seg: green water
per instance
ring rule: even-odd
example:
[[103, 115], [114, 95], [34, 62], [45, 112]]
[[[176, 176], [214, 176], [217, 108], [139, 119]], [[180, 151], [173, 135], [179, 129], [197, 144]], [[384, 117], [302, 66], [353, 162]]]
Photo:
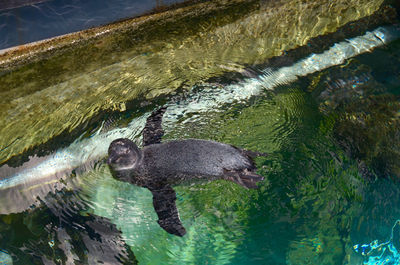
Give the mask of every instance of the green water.
[[[396, 172], [397, 162], [378, 165], [372, 162], [389, 152], [393, 159], [399, 158], [398, 126], [400, 105], [396, 95], [399, 91], [399, 52], [400, 42], [396, 42], [390, 46], [350, 60], [346, 64], [318, 73], [286, 86], [282, 86], [271, 92], [267, 92], [245, 104], [232, 104], [223, 112], [206, 115], [185, 123], [183, 119], [178, 126], [167, 131], [164, 139], [198, 138], [216, 140], [252, 150], [270, 153], [269, 157], [256, 159], [259, 173], [266, 177], [258, 190], [246, 190], [234, 184], [222, 181], [187, 187], [177, 187], [178, 207], [184, 224], [188, 229], [187, 237], [179, 238], [165, 233], [155, 222], [156, 216], [152, 208], [151, 195], [149, 191], [110, 179], [106, 166], [101, 170], [103, 177], [96, 189], [88, 192], [95, 203], [94, 213], [110, 218], [120, 228], [139, 261], [145, 264], [177, 264], [181, 262], [189, 264], [341, 264], [346, 263], [359, 264], [362, 257], [353, 252], [353, 244], [368, 243], [375, 239], [387, 240], [390, 236], [391, 227], [400, 216], [397, 197], [399, 187]], [[369, 128], [361, 128], [365, 133], [377, 133], [375, 140], [358, 152], [376, 152], [360, 160], [354, 152], [346, 152], [346, 146], [338, 140], [337, 132], [345, 121], [347, 107], [366, 100], [372, 100], [379, 103], [360, 110], [368, 114], [381, 113], [380, 120]], [[319, 89], [333, 82], [332, 78], [348, 81], [343, 87], [350, 94], [334, 107], [321, 99]], [[391, 61], [382, 72], [380, 66], [389, 56]], [[383, 141], [391, 141], [391, 150], [378, 144]], [[381, 166], [385, 167], [387, 176], [379, 170]], [[389, 111], [394, 105], [398, 114]], [[362, 97], [353, 90], [363, 91]], [[398, 132], [393, 138], [389, 131]], [[355, 77], [359, 82], [353, 87]], [[351, 130], [361, 130], [354, 126]], [[331, 95], [330, 100], [334, 101], [335, 97]]]
[[[251, 150], [270, 153], [268, 157], [257, 159], [258, 172], [265, 177], [258, 190], [246, 190], [232, 183], [223, 181], [176, 187], [178, 199], [177, 203], [181, 218], [189, 234], [182, 238], [168, 234], [157, 225], [150, 191], [111, 179], [108, 167], [103, 163], [97, 164], [94, 169], [77, 177], [82, 188], [75, 194], [86, 206], [85, 212], [109, 218], [121, 231], [140, 264], [360, 264], [364, 258], [353, 250], [353, 245], [370, 242], [376, 239], [383, 241], [390, 239], [391, 228], [400, 215], [398, 204], [399, 192], [397, 169], [399, 138], [398, 132], [400, 104], [397, 96], [400, 90], [400, 41], [388, 46], [349, 60], [344, 64], [303, 78], [298, 81], [264, 93], [246, 102], [229, 104], [222, 112], [211, 112], [192, 119], [183, 119], [173, 128], [167, 127], [163, 140], [190, 138], [210, 139], [235, 145]], [[349, 146], [358, 139], [351, 133], [358, 130], [372, 137], [363, 139], [370, 142], [356, 148]], [[334, 87], [339, 79], [345, 83], [329, 92], [326, 87]], [[361, 128], [357, 123], [351, 123], [358, 112], [357, 121], [370, 126]], [[392, 160], [374, 162], [386, 156], [391, 156]], [[373, 122], [367, 119], [371, 116], [380, 119]], [[204, 85], [197, 90], [207, 89], [209, 85]], [[391, 146], [383, 145], [384, 141], [389, 141]], [[386, 66], [384, 72], [381, 67], [384, 62]], [[347, 142], [341, 140], [346, 136]]]
[[[198, 113], [180, 118], [174, 126], [165, 126], [166, 133], [163, 140], [197, 138], [220, 141], [250, 150], [269, 153], [269, 157], [257, 158], [258, 173], [266, 177], [257, 190], [247, 190], [233, 183], [222, 181], [176, 187], [178, 211], [188, 234], [181, 238], [168, 234], [157, 225], [150, 191], [113, 179], [105, 162], [100, 160], [88, 170], [74, 171], [70, 176], [75, 188], [64, 189], [46, 197], [41, 206], [20, 213], [0, 216], [0, 248], [13, 254], [14, 264], [43, 264], [43, 256], [57, 264], [67, 263], [68, 257], [57, 248], [61, 245], [60, 231], [67, 231], [72, 249], [77, 249], [86, 234], [92, 236], [89, 223], [99, 216], [106, 218], [121, 234], [140, 264], [362, 264], [370, 258], [354, 251], [353, 246], [357, 244], [368, 244], [374, 240], [385, 241], [390, 240], [392, 227], [400, 216], [399, 198], [400, 118], [400, 40], [383, 47], [348, 60], [343, 64], [309, 75], [289, 84], [276, 87], [246, 101], [233, 102], [222, 106], [221, 110]], [[238, 81], [222, 76], [217, 84], [204, 82], [193, 89], [194, 94]], [[119, 121], [109, 127], [125, 123], [143, 114], [133, 111], [114, 119]], [[90, 250], [75, 255], [75, 260], [87, 256]], [[175, 98], [163, 99], [179, 105], [179, 94]], [[116, 242], [120, 235], [116, 232], [110, 242]], [[257, 69], [252, 69], [254, 73], [263, 74]], [[82, 134], [88, 138], [91, 131]]]

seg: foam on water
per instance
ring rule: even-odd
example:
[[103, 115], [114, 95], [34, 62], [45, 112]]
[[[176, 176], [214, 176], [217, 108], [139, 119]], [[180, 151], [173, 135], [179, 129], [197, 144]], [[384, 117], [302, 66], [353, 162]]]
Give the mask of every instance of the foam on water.
[[[361, 36], [350, 39], [336, 44], [321, 54], [313, 54], [306, 58], [301, 60], [290, 66], [280, 68], [276, 70], [265, 69], [263, 74], [255, 78], [246, 79], [236, 84], [210, 89], [205, 89], [198, 93], [193, 93], [183, 101], [167, 103], [168, 108], [163, 121], [166, 128], [174, 126], [183, 115], [221, 110], [221, 106], [235, 102], [245, 101], [254, 96], [260, 95], [264, 90], [271, 90], [279, 85], [287, 84], [296, 80], [301, 76], [305, 76], [342, 63], [350, 58], [369, 51], [399, 38], [400, 30], [397, 25], [378, 28]], [[73, 170], [93, 161], [100, 160], [106, 156], [108, 147], [112, 140], [122, 137], [130, 138], [139, 143], [141, 133], [147, 117], [150, 113], [132, 120], [127, 127], [114, 129], [106, 133], [99, 133], [100, 130], [91, 137], [83, 140], [77, 140], [68, 147], [57, 151], [46, 160], [34, 167], [25, 170], [0, 181], [0, 191], [22, 184], [29, 184], [29, 182], [51, 177], [60, 178], [67, 175]]]

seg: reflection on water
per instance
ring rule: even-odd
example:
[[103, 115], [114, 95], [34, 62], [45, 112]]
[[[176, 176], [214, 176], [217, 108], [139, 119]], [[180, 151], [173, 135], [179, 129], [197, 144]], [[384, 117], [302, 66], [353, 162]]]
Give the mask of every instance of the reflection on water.
[[[210, 139], [269, 154], [256, 160], [259, 173], [265, 177], [258, 190], [247, 190], [230, 182], [222, 181], [177, 187], [177, 205], [188, 234], [181, 238], [168, 234], [159, 227], [152, 203], [152, 195], [148, 190], [114, 180], [103, 160], [110, 142], [115, 138], [127, 137], [141, 144], [140, 134], [149, 112], [135, 113], [125, 118], [127, 126], [105, 128], [101, 122], [95, 132], [86, 132], [70, 146], [40, 159], [34, 157], [20, 169], [1, 168], [2, 175], [0, 191], [1, 206], [0, 225], [0, 259], [12, 256], [14, 264], [20, 261], [30, 265], [32, 260], [72, 263], [77, 260], [94, 265], [99, 259], [114, 264], [125, 258], [134, 262], [133, 252], [139, 262], [146, 264], [360, 264], [370, 259], [381, 263], [386, 260], [396, 261], [400, 212], [398, 197], [400, 185], [392, 180], [399, 177], [395, 161], [387, 158], [398, 157], [399, 136], [397, 128], [399, 120], [399, 40], [386, 38], [398, 33], [396, 26], [375, 29], [361, 36], [338, 43], [326, 51], [312, 55], [288, 66], [263, 70], [240, 70], [239, 79], [216, 83], [206, 82], [194, 86], [189, 92], [165, 99], [168, 109], [163, 122], [166, 133], [163, 140], [190, 138]], [[385, 243], [352, 246], [378, 240]], [[358, 137], [358, 133], [366, 133], [367, 138]], [[369, 139], [366, 144], [359, 139]], [[35, 201], [37, 206], [28, 208]], [[392, 229], [392, 237], [387, 241]]]
[[8, 252], [0, 250], [0, 264], [5, 265], [11, 265], [13, 264], [12, 257], [10, 256]]
[[[347, 41], [338, 43], [328, 50], [320, 54], [314, 54], [290, 66], [280, 68], [276, 70], [266, 69], [259, 75], [253, 78], [247, 78], [237, 84], [214, 86], [204, 86], [196, 90], [183, 99], [173, 100], [168, 106], [164, 122], [166, 130], [181, 123], [180, 119], [185, 118], [185, 124], [203, 113], [208, 113], [224, 109], [224, 104], [240, 103], [260, 94], [266, 90], [270, 90], [280, 85], [284, 85], [297, 80], [300, 76], [305, 76], [332, 66], [341, 64], [347, 59], [380, 46], [397, 38], [400, 32], [396, 26], [381, 27], [362, 36], [354, 38]], [[0, 182], [0, 188], [4, 189], [10, 187], [22, 184], [27, 181], [33, 181], [50, 176], [58, 175], [62, 172], [70, 172], [74, 169], [89, 162], [105, 157], [106, 151], [112, 140], [120, 137], [139, 138], [140, 131], [144, 124], [144, 117], [135, 118], [126, 128], [112, 130], [104, 134], [95, 133], [92, 137], [73, 143], [70, 147], [57, 151], [37, 166], [26, 169], [13, 176], [9, 177], [3, 173]], [[2, 170], [8, 170], [5, 166]]]
[[2, 257], [10, 259], [11, 255], [14, 264], [102, 264], [136, 264], [135, 257], [123, 239], [119, 230], [105, 218], [94, 215], [88, 213], [88, 206], [83, 198], [71, 191], [63, 190], [54, 194], [50, 193], [44, 198], [40, 207], [34, 207], [20, 214], [6, 215], [0, 215], [1, 232], [0, 245], [5, 251]]
[[389, 265], [400, 264], [400, 220], [397, 220], [393, 226], [391, 236], [389, 241], [381, 243], [378, 242], [378, 240], [375, 240], [369, 244], [361, 244], [354, 245], [355, 252], [363, 256], [363, 264], [368, 265]]
[[[316, 51], [328, 50], [332, 44], [345, 40], [341, 30], [335, 37], [329, 34], [322, 40], [317, 36], [340, 29], [354, 37], [364, 34], [366, 30], [371, 30], [393, 16], [393, 9], [387, 7], [388, 14], [377, 11], [383, 0], [337, 0], [331, 5], [329, 0], [321, 2], [289, 0], [277, 1], [240, 0], [234, 1], [218, 0], [212, 3], [201, 3], [161, 14], [120, 23], [110, 33], [108, 26], [77, 34], [58, 40], [42, 43], [29, 49], [15, 50], [2, 56], [1, 90], [0, 103], [2, 107], [0, 122], [0, 145], [4, 147], [0, 152], [1, 163], [18, 154], [26, 155], [37, 150], [25, 151], [44, 143], [46, 152], [50, 148], [49, 139], [53, 139], [53, 146], [61, 143], [70, 144], [86, 124], [102, 118], [102, 111], [127, 111], [126, 102], [143, 98], [151, 101], [158, 96], [188, 89], [213, 77], [217, 78], [225, 73], [239, 71], [249, 65], [264, 63], [273, 56], [280, 56], [284, 50], [302, 46], [302, 54], [292, 57], [284, 57], [288, 65]], [[31, 53], [39, 60], [26, 67], [17, 67]], [[85, 34], [91, 40], [79, 42], [81, 34]], [[69, 43], [73, 41], [71, 49], [58, 48]], [[222, 12], [219, 1], [229, 5]], [[361, 18], [360, 22], [344, 26], [348, 22]], [[305, 46], [312, 37], [311, 47]], [[37, 54], [38, 49], [48, 51]], [[132, 25], [139, 25], [131, 32]], [[305, 16], [293, 14], [314, 14]], [[138, 107], [130, 105], [128, 109]], [[48, 58], [49, 53], [55, 55]]]

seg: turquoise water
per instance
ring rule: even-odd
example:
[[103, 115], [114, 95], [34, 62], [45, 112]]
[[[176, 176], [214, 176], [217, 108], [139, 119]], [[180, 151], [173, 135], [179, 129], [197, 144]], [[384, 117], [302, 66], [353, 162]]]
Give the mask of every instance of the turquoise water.
[[[96, 129], [85, 132], [70, 147], [62, 149], [18, 175], [14, 182], [2, 182], [1, 196], [14, 199], [1, 205], [0, 228], [0, 264], [20, 264], [69, 264], [80, 263], [97, 264], [101, 261], [111, 264], [135, 264], [135, 259], [141, 264], [398, 264], [400, 250], [398, 224], [400, 217], [399, 197], [400, 157], [400, 40], [394, 40], [360, 55], [341, 41], [327, 51], [301, 59], [290, 67], [252, 67], [247, 69], [254, 77], [238, 73], [239, 78], [219, 77], [217, 82], [205, 82], [194, 87], [189, 91], [162, 100], [168, 108], [163, 124], [165, 130], [164, 141], [175, 139], [196, 138], [219, 141], [250, 150], [268, 153], [268, 157], [256, 158], [258, 173], [266, 177], [257, 190], [247, 190], [230, 182], [218, 181], [176, 187], [178, 211], [188, 234], [181, 238], [168, 234], [158, 226], [149, 190], [114, 180], [103, 158], [110, 140], [124, 136], [141, 143], [141, 131], [150, 109], [131, 110], [100, 123]], [[54, 171], [58, 174], [67, 174], [68, 178], [57, 184], [49, 181], [49, 185], [40, 189], [39, 203], [31, 207], [28, 199], [36, 198], [32, 186], [15, 189], [26, 176], [39, 176], [47, 181]], [[357, 48], [368, 50], [372, 41], [364, 46], [358, 43]], [[307, 63], [322, 67], [307, 71]], [[374, 32], [377, 42], [383, 35]]]

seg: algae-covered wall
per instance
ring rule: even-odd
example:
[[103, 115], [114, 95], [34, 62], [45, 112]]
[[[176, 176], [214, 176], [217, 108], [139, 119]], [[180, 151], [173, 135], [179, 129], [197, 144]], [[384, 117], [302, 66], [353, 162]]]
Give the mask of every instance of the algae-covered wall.
[[72, 34], [9, 50], [0, 54], [0, 163], [4, 163], [10, 158], [65, 132], [71, 131], [94, 117], [103, 110], [126, 111], [126, 102], [136, 99], [153, 99], [181, 88], [188, 88], [195, 84], [230, 71], [241, 71], [244, 67], [263, 63], [269, 58], [280, 55], [286, 51], [305, 45], [311, 38], [333, 32], [347, 23], [373, 14], [382, 8], [383, 0], [340, 0], [336, 1], [320, 0], [309, 1], [293, 0], [272, 1], [238, 0], [220, 0], [189, 4], [181, 8], [120, 22], [106, 26]]

